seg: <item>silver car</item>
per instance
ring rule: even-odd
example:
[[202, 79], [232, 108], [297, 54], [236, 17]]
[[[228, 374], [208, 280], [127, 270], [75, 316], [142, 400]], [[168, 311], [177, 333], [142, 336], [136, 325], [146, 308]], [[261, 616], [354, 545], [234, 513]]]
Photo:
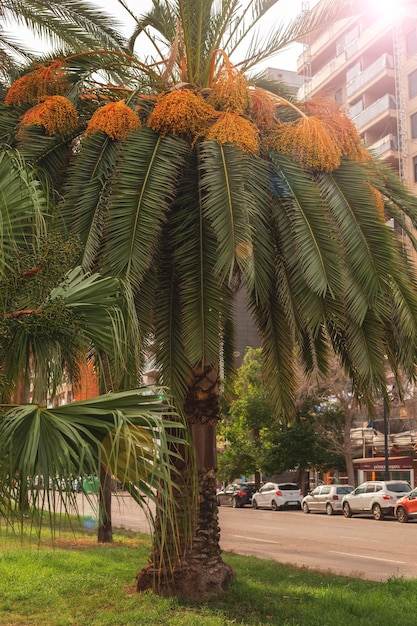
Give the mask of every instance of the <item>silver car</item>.
[[296, 483], [274, 483], [268, 482], [262, 486], [259, 490], [254, 493], [252, 497], [252, 507], [256, 509], [259, 508], [270, 508], [273, 510], [277, 510], [287, 508], [301, 508], [302, 493]]
[[342, 504], [343, 515], [348, 518], [356, 514], [372, 514], [375, 520], [383, 520], [386, 515], [393, 515], [396, 502], [403, 496], [408, 494], [411, 490], [411, 486], [405, 481], [368, 481], [358, 486], [353, 492], [343, 497]]
[[331, 515], [342, 512], [342, 500], [343, 496], [349, 494], [354, 490], [354, 486], [343, 484], [332, 484], [328, 485], [320, 485], [303, 498], [302, 503], [303, 512], [307, 514], [311, 512], [324, 513]]

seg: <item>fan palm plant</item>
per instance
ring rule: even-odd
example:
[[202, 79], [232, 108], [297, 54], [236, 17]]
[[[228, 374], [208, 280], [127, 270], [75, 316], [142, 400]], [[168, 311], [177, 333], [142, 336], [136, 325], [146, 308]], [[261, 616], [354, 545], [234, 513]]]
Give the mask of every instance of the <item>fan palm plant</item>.
[[[61, 509], [67, 514], [77, 509], [77, 502], [71, 491], [71, 479], [87, 475], [116, 476], [141, 506], [147, 505], [153, 524], [155, 509], [163, 522], [158, 521], [159, 538], [168, 533], [177, 551], [180, 546], [176, 521], [176, 505], [173, 496], [176, 474], [189, 448], [183, 422], [170, 406], [163, 390], [148, 388], [134, 389], [138, 382], [136, 351], [136, 319], [126, 290], [119, 279], [86, 273], [81, 267], [70, 267], [78, 250], [76, 243], [64, 240], [54, 232], [54, 217], [48, 205], [48, 198], [32, 171], [14, 150], [0, 150], [0, 238], [2, 242], [0, 262], [0, 399], [0, 514], [10, 521], [21, 520], [21, 505], [35, 507], [32, 520], [42, 525], [43, 514], [37, 515], [36, 509], [49, 510], [52, 527], [56, 510]], [[109, 394], [67, 406], [47, 408], [47, 401], [53, 398], [58, 387], [69, 379], [77, 384], [80, 367], [87, 357], [93, 362], [105, 388], [116, 389], [130, 386], [133, 390]], [[99, 532], [106, 529], [108, 512], [103, 506], [99, 511]], [[31, 480], [42, 475], [45, 487], [41, 497]], [[57, 492], [57, 477], [65, 482]]]
[[[140, 19], [130, 44], [135, 51], [138, 37], [149, 37], [155, 42], [155, 64], [148, 68], [135, 63], [122, 101], [120, 87], [108, 86], [86, 92], [81, 73], [77, 88], [62, 89], [62, 78], [73, 72], [73, 63], [59, 62], [59, 80], [49, 81], [45, 100], [29, 101], [34, 89], [29, 79], [5, 98], [0, 133], [42, 169], [42, 174], [63, 197], [60, 215], [69, 231], [79, 235], [82, 251], [80, 262], [88, 271], [97, 267], [105, 274], [121, 276], [132, 288], [140, 331], [139, 346], [143, 353], [151, 344], [162, 383], [170, 388], [177, 406], [186, 416], [196, 454], [200, 492], [197, 523], [191, 548], [168, 575], [160, 575], [158, 555], [138, 574], [138, 589], [152, 587], [162, 592], [201, 598], [224, 590], [234, 573], [221, 559], [216, 501], [216, 424], [219, 418], [220, 376], [234, 374], [234, 297], [238, 287], [246, 291], [248, 306], [259, 331], [274, 410], [290, 415], [294, 408], [297, 357], [301, 357], [307, 370], [326, 369], [329, 354], [334, 351], [352, 380], [356, 397], [372, 409], [374, 395], [386, 393], [385, 364], [413, 379], [415, 372], [417, 328], [416, 278], [409, 251], [416, 248], [417, 204], [395, 175], [366, 151], [351, 121], [336, 103], [319, 100], [296, 104], [258, 86], [245, 71], [313, 28], [344, 15], [359, 3], [323, 1], [318, 10], [260, 39], [258, 25], [276, 1], [218, 2], [211, 0], [154, 0], [149, 14]], [[252, 36], [246, 59], [237, 61], [246, 35]], [[392, 217], [402, 227], [402, 238], [385, 223]], [[132, 83], [142, 71], [143, 77], [133, 90]]]
[[[188, 497], [193, 491], [192, 484], [188, 493], [182, 495], [187, 506], [189, 527], [179, 532], [177, 508], [177, 486], [180, 468], [188, 454], [185, 426], [177, 414], [166, 402], [167, 398], [159, 389], [144, 387], [127, 392], [111, 393], [87, 400], [51, 408], [34, 404], [21, 405], [9, 408], [0, 421], [0, 448], [2, 461], [0, 465], [0, 515], [7, 518], [10, 524], [22, 523], [20, 503], [26, 502], [25, 513], [31, 513], [30, 526], [40, 532], [46, 521], [53, 532], [62, 519], [72, 521], [70, 517], [79, 512], [76, 494], [72, 487], [72, 481], [80, 476], [97, 476], [104, 473], [117, 479], [147, 514], [151, 527], [159, 526], [154, 541], [160, 555], [164, 555], [161, 542], [169, 535], [173, 555], [180, 558], [184, 549], [184, 538], [191, 533], [193, 503]], [[101, 525], [100, 512], [91, 498], [91, 503]], [[160, 567], [170, 569], [170, 562], [160, 562]], [[43, 489], [34, 477], [42, 481]]]

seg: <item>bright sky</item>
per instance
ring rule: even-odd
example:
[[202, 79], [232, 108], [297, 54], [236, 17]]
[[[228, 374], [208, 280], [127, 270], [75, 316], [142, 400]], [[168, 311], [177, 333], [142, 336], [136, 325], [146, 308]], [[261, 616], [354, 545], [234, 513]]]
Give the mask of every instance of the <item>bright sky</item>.
[[[309, 5], [311, 9], [319, 0], [310, 0], [310, 3], [303, 0], [279, 0], [275, 6], [269, 10], [265, 19], [265, 32], [269, 32], [272, 27], [274, 22], [281, 24], [287, 20], [295, 18], [302, 11], [303, 7]], [[298, 44], [294, 44], [281, 53], [275, 58], [263, 64], [263, 66], [272, 66], [295, 71], [296, 69], [296, 60], [302, 51], [302, 46]], [[110, 13], [114, 13], [119, 20], [126, 19], [129, 25], [129, 18], [121, 7], [117, 0], [91, 0]], [[150, 0], [125, 0], [126, 4], [136, 15], [140, 15], [146, 12], [151, 5]], [[125, 32], [130, 33], [129, 26]]]
[[[265, 21], [265, 33], [269, 33], [275, 23], [280, 25], [288, 19], [293, 19], [300, 13], [305, 5], [310, 5], [310, 9], [316, 4], [318, 0], [310, 0], [310, 2], [306, 2], [302, 0], [279, 0], [276, 5], [268, 11]], [[279, 55], [260, 65], [259, 70], [268, 66], [296, 71], [296, 60], [302, 51], [302, 45], [295, 44], [282, 51]], [[122, 8], [117, 0], [88, 0], [92, 3], [97, 5], [103, 10], [113, 15], [121, 22], [126, 22], [126, 27], [123, 33], [127, 35], [131, 33], [133, 23], [127, 12]], [[19, 28], [14, 31], [18, 38], [28, 43], [32, 49], [41, 51], [45, 50], [46, 46], [33, 38], [25, 29]], [[132, 11], [136, 15], [141, 15], [149, 9], [151, 5], [150, 0], [124, 0], [126, 4]], [[245, 5], [245, 0], [242, 0], [242, 4]]]
[[[288, 20], [295, 18], [302, 10], [305, 5], [311, 8], [316, 4], [318, 0], [311, 0], [307, 2], [304, 0], [279, 0], [275, 6], [269, 10], [265, 19], [265, 33], [269, 32], [275, 22], [279, 25]], [[298, 44], [294, 44], [282, 52], [276, 57], [262, 64], [259, 68], [270, 66], [276, 67], [281, 69], [296, 70], [296, 63], [297, 57], [302, 53], [302, 46]], [[125, 19], [128, 25], [125, 32], [129, 34], [129, 18], [117, 0], [91, 0], [96, 4], [108, 12], [113, 13], [120, 21]], [[150, 8], [151, 4], [150, 0], [124, 0], [126, 4], [132, 11], [136, 15], [140, 15], [146, 12]], [[246, 3], [242, 0], [242, 5]]]

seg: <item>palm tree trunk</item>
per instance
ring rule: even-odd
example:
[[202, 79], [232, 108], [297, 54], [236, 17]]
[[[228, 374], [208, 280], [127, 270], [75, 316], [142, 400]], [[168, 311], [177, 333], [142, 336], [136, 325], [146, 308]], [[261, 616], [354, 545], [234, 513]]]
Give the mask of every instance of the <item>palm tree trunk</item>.
[[[97, 534], [97, 541], [103, 543], [110, 543], [113, 541], [111, 507], [112, 505], [112, 499], [111, 478], [108, 473], [107, 469], [101, 462], [100, 467], [98, 504], [99, 522]], [[105, 394], [108, 390], [103, 379], [99, 385], [100, 394]], [[102, 360], [103, 366], [107, 372], [108, 370], [108, 362], [104, 355], [102, 355]]]
[[111, 485], [111, 478], [106, 468], [102, 463], [100, 467], [99, 492], [99, 516], [98, 537], [97, 535], [98, 542], [107, 543], [111, 543], [113, 539], [112, 532], [111, 503], [112, 496]]
[[[221, 559], [220, 531], [216, 498], [216, 472], [217, 468], [216, 447], [216, 426], [220, 415], [218, 373], [215, 369], [209, 366], [194, 372], [194, 379], [188, 390], [184, 403], [184, 410], [190, 429], [195, 452], [199, 488], [197, 510], [197, 519], [191, 545], [184, 547], [183, 556], [177, 559], [172, 570], [161, 571], [158, 567], [159, 560], [158, 537], [154, 543], [152, 554], [149, 562], [137, 575], [137, 590], [141, 591], [150, 588], [162, 595], [175, 595], [192, 601], [220, 595], [225, 591], [229, 583], [235, 576], [234, 570]], [[185, 464], [181, 473], [184, 489], [189, 489], [189, 476], [190, 466]], [[183, 493], [178, 496], [180, 505], [184, 500]], [[181, 518], [179, 522], [181, 528]]]

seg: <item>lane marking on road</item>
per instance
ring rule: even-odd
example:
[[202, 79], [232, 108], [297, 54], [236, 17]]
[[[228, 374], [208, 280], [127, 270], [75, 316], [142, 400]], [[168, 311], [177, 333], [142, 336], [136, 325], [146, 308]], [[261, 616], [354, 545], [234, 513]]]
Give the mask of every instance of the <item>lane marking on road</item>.
[[380, 540], [379, 539], [375, 539], [369, 538], [365, 536], [361, 537], [357, 537], [356, 535], [352, 536], [340, 536], [339, 539], [341, 540], [345, 539], [346, 540], [365, 541], [369, 543], [371, 542], [378, 543], [379, 543]]
[[354, 557], [366, 559], [379, 561], [398, 564], [405, 564], [405, 562], [375, 557], [351, 553], [347, 553], [336, 551], [329, 551], [332, 553], [340, 555]]
[[283, 542], [279, 542], [270, 540], [262, 539], [251, 537], [244, 536], [238, 535], [230, 535], [233, 537], [244, 539], [251, 541], [256, 541], [264, 543], [270, 543], [279, 545]]

